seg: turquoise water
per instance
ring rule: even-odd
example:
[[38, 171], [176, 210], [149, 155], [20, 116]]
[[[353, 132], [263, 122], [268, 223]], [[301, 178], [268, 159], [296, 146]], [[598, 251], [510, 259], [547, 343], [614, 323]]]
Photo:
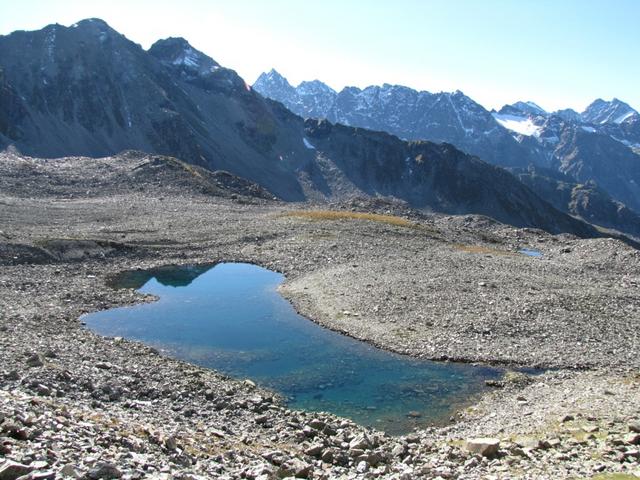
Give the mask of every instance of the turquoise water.
[[465, 364], [430, 362], [390, 353], [320, 327], [296, 313], [292, 307], [276, 290], [283, 279], [282, 275], [254, 265], [234, 263], [211, 266], [168, 267], [149, 271], [126, 272], [114, 281], [115, 286], [133, 288], [160, 297], [158, 302], [92, 313], [83, 318], [89, 327], [100, 334], [138, 340], [161, 349], [178, 358], [240, 378], [249, 378], [282, 394], [291, 408], [331, 412], [394, 434], [406, 433], [416, 426], [446, 420], [455, 408], [467, 402], [486, 388], [483, 381], [500, 377], [501, 370]]

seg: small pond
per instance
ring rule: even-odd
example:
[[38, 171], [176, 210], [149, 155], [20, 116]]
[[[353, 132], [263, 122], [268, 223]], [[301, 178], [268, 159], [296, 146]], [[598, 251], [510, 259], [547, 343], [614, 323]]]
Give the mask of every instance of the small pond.
[[465, 364], [430, 362], [390, 353], [323, 328], [296, 313], [292, 306], [278, 293], [277, 287], [284, 280], [282, 275], [254, 265], [235, 263], [224, 263], [219, 265], [170, 267], [147, 271], [126, 272], [118, 277], [115, 286], [132, 288], [160, 297], [158, 302], [108, 310], [87, 315], [83, 319], [91, 329], [105, 336], [119, 336], [144, 342], [183, 360], [220, 371], [238, 378], [249, 378], [282, 394], [291, 408], [313, 411], [327, 411], [394, 434], [406, 433], [417, 426], [446, 420], [455, 408], [467, 403], [485, 389], [485, 380], [499, 378], [503, 372], [497, 369]]
[[521, 248], [518, 252], [525, 255], [533, 257], [542, 257], [543, 255], [540, 251], [533, 249], [525, 248]]

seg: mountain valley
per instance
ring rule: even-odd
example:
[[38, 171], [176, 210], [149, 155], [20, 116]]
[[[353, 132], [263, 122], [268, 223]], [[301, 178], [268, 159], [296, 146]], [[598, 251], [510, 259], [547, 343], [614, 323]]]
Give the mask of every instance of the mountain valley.
[[[640, 169], [640, 115], [622, 100], [594, 101], [582, 114], [570, 109], [548, 112], [533, 102], [517, 102], [491, 112], [461, 92], [429, 93], [389, 84], [336, 91], [316, 80], [294, 87], [273, 69], [252, 85], [180, 37], [169, 37], [141, 47], [96, 17], [67, 26], [53, 24], [36, 31], [17, 31], [0, 37], [0, 480], [102, 479], [257, 480], [567, 479], [628, 480], [640, 476]], [[358, 367], [348, 353], [323, 361], [324, 344], [309, 339], [317, 329], [380, 359], [362, 371], [382, 387], [358, 398], [358, 414], [368, 417], [362, 424], [295, 400], [309, 396], [320, 406], [339, 384], [346, 409], [354, 410]], [[266, 369], [267, 364], [287, 363], [285, 393], [246, 373], [209, 369], [212, 359]], [[180, 294], [185, 304], [163, 302], [213, 267], [249, 263], [214, 286], [232, 303], [215, 302], [207, 285]], [[168, 330], [172, 337], [143, 337], [92, 329], [89, 315], [99, 313], [108, 329], [116, 310], [130, 331]], [[231, 296], [233, 286], [251, 280], [243, 268], [267, 269], [280, 280], [258, 285], [264, 308], [254, 290]], [[434, 361], [434, 377], [424, 382], [407, 367], [383, 374], [388, 359], [400, 359], [405, 366]], [[296, 347], [307, 363], [294, 360], [289, 325], [303, 326]], [[146, 327], [134, 321], [132, 307], [149, 307]], [[293, 316], [272, 337], [266, 320], [283, 323], [283, 308]], [[205, 344], [207, 335], [227, 336], [229, 348]], [[193, 310], [202, 312], [201, 325], [186, 333]], [[250, 323], [237, 304], [242, 301], [256, 312]], [[227, 316], [229, 330], [223, 335], [213, 319]], [[187, 357], [178, 355], [187, 337], [194, 342]], [[378, 399], [393, 413], [382, 424]], [[432, 420], [424, 405], [445, 413]], [[404, 428], [384, 429], [393, 420]], [[279, 348], [262, 350], [265, 341]]]

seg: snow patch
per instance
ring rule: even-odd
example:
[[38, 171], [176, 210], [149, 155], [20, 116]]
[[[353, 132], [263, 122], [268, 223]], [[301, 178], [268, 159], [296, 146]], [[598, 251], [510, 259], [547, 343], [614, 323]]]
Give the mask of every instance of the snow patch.
[[507, 114], [492, 113], [492, 115], [498, 123], [507, 129], [526, 136], [532, 136], [539, 137], [541, 131], [541, 127], [535, 125], [530, 118]]
[[595, 128], [587, 126], [581, 126], [582, 130], [583, 130], [590, 133], [594, 133], [596, 132]]
[[316, 148], [313, 144], [308, 141], [306, 137], [305, 139], [303, 136], [303, 142], [306, 148], [311, 150], [315, 150]]
[[173, 62], [174, 65], [182, 65], [196, 69], [200, 68], [200, 63], [199, 58], [196, 52], [191, 48], [186, 48]]
[[632, 116], [635, 112], [633, 111], [628, 111], [614, 120], [614, 123], [619, 124], [623, 123], [625, 120]]

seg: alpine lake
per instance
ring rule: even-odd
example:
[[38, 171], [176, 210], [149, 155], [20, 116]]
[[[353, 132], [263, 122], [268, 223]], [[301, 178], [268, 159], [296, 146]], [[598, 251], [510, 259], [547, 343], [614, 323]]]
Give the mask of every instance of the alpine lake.
[[500, 379], [503, 370], [470, 364], [426, 361], [388, 352], [324, 328], [299, 315], [276, 289], [284, 279], [283, 275], [251, 264], [222, 263], [214, 265], [171, 266], [144, 271], [124, 271], [113, 282], [114, 288], [136, 288], [139, 292], [158, 296], [157, 302], [112, 309], [85, 315], [83, 320], [91, 330], [105, 336], [119, 336], [153, 346], [168, 355], [242, 379], [247, 378], [280, 394], [289, 408], [329, 412], [392, 434], [405, 434], [417, 427], [445, 422], [456, 409], [468, 404], [486, 389], [485, 380]]

